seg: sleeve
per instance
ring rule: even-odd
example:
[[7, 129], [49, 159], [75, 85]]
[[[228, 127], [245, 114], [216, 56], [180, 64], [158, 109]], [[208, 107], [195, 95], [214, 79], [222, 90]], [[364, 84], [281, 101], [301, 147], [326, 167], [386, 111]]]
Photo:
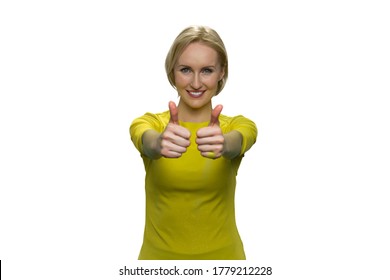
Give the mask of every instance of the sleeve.
[[235, 130], [241, 133], [242, 137], [242, 143], [240, 155], [244, 155], [255, 143], [257, 138], [258, 131], [255, 123], [249, 119], [241, 115], [232, 118], [229, 125], [229, 130]]
[[166, 125], [163, 120], [164, 118], [161, 117], [162, 114], [157, 114], [147, 113], [142, 116], [135, 119], [133, 121], [131, 124], [129, 129], [131, 140], [139, 152], [142, 153], [143, 149], [142, 137], [145, 131], [150, 130], [148, 129], [153, 129], [159, 132], [163, 131]]

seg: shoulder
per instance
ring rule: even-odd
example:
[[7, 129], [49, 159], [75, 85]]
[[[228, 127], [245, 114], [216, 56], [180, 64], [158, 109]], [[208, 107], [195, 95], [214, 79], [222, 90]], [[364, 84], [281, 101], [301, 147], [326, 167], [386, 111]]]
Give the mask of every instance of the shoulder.
[[226, 133], [230, 131], [235, 130], [239, 131], [244, 137], [256, 138], [257, 136], [258, 131], [255, 122], [248, 118], [242, 115], [233, 116], [229, 116], [223, 115], [221, 114], [219, 118], [220, 122], [220, 126], [223, 132]]
[[242, 115], [239, 115], [231, 117], [223, 115], [220, 115], [220, 126], [223, 132], [226, 133], [234, 130], [239, 132], [242, 136], [242, 141], [241, 150], [240, 154], [243, 155], [251, 148], [256, 141], [258, 132], [256, 124], [250, 119]]
[[232, 116], [228, 116], [221, 114], [219, 117], [219, 122], [220, 120], [221, 127], [226, 126], [235, 126], [246, 125], [250, 124], [251, 125], [255, 125], [255, 123], [250, 119], [242, 115]]
[[134, 119], [131, 124], [130, 127], [130, 133], [136, 135], [134, 134], [138, 134], [142, 135], [144, 131], [148, 130], [149, 129], [153, 129], [160, 132], [164, 130], [170, 118], [169, 111], [164, 111], [166, 112], [156, 113], [152, 113], [148, 112], [141, 116]]
[[161, 125], [165, 126], [169, 121], [170, 115], [169, 116], [169, 111], [164, 111], [166, 112], [156, 113], [152, 113], [148, 112], [141, 116], [134, 119], [132, 123], [132, 125], [142, 123], [148, 123], [152, 125]]
[[138, 117], [133, 121], [137, 120], [154, 121], [158, 121], [162, 122], [169, 121], [169, 111], [164, 111], [166, 112], [155, 113], [147, 112], [143, 115], [139, 117]]

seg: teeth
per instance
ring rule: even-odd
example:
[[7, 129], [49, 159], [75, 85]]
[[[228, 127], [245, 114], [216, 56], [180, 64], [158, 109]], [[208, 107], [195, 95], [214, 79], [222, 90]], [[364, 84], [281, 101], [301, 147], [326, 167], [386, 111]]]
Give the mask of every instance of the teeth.
[[192, 95], [197, 96], [199, 96], [203, 93], [201, 92], [191, 92]]

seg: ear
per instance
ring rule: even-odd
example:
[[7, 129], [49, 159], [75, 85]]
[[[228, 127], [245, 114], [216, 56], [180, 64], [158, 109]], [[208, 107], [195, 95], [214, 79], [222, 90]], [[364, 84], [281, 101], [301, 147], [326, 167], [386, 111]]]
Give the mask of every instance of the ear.
[[224, 78], [225, 72], [225, 68], [223, 65], [221, 68], [221, 72], [219, 77], [219, 81], [220, 81]]

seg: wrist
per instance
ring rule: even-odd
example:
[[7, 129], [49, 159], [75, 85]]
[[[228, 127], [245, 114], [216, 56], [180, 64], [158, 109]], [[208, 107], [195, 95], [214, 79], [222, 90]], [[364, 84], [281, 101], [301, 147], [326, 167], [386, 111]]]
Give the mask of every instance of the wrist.
[[224, 137], [224, 143], [222, 156], [228, 159], [232, 159], [240, 155], [241, 151], [242, 141], [242, 134], [237, 131], [232, 131], [228, 133], [223, 135]]

